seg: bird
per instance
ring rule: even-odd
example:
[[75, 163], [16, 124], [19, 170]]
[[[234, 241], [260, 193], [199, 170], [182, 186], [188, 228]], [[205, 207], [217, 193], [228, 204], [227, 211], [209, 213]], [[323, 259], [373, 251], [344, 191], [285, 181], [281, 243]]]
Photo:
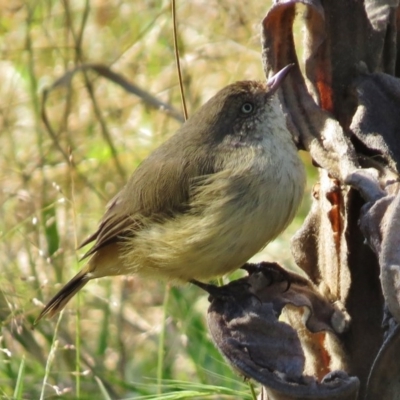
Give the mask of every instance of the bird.
[[305, 184], [305, 171], [293, 138], [286, 125], [286, 121], [276, 92], [293, 66], [289, 64], [266, 81], [238, 81], [223, 88], [192, 115], [170, 138], [154, 151], [138, 166], [122, 189], [109, 203], [96, 231], [81, 244], [80, 248], [92, 243], [91, 247], [82, 258], [88, 262], [43, 308], [35, 323], [46, 316], [51, 317], [63, 309], [70, 299], [92, 279], [110, 276], [138, 274], [145, 277], [159, 278], [178, 284], [188, 282], [206, 282], [234, 271], [281, 233], [293, 219], [302, 200]]

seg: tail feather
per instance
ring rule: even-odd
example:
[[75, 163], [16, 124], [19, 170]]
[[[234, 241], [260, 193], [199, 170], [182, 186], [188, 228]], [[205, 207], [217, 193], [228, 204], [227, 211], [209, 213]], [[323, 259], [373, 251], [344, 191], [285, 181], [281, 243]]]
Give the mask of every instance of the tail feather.
[[86, 270], [82, 270], [69, 281], [48, 303], [36, 319], [34, 325], [36, 325], [42, 318], [47, 316], [52, 317], [63, 309], [72, 297], [82, 288], [83, 288], [90, 279], [89, 274]]

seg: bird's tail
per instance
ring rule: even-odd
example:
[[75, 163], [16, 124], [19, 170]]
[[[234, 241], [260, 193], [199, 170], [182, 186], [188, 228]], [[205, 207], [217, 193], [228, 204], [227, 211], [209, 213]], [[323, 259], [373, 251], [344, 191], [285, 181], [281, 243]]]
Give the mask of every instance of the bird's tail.
[[48, 303], [36, 319], [33, 325], [36, 325], [42, 318], [47, 316], [52, 317], [56, 314], [61, 311], [73, 296], [82, 288], [83, 288], [90, 279], [90, 274], [85, 267], [69, 281]]

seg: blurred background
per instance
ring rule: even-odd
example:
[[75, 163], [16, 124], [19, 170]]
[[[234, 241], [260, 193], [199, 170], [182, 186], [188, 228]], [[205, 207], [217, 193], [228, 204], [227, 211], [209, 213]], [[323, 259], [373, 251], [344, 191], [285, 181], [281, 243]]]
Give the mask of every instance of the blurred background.
[[[63, 1], [46, 0], [38, 1], [1, 0], [0, 5], [0, 173], [1, 179], [0, 238], [0, 397], [6, 399], [181, 399], [185, 398], [240, 399], [253, 398], [249, 386], [227, 366], [210, 340], [206, 325], [207, 295], [191, 285], [171, 288], [163, 282], [144, 280], [138, 277], [119, 277], [92, 281], [67, 307], [60, 317], [43, 321], [32, 331], [32, 324], [46, 301], [80, 268], [78, 260], [83, 251], [76, 251], [77, 245], [95, 229], [107, 203], [124, 184], [128, 176], [148, 153], [175, 132], [181, 123], [92, 71], [81, 71], [48, 92], [45, 108], [51, 131], [42, 122], [43, 94], [56, 80], [83, 63], [102, 63], [147, 92], [182, 112], [173, 44], [171, 5], [169, 1], [125, 1], [121, 0]], [[237, 80], [265, 79], [261, 63], [259, 25], [270, 5], [270, 1], [193, 0], [177, 2], [178, 38], [185, 91], [189, 115], [222, 87]], [[302, 209], [290, 228], [256, 258], [274, 260], [293, 268], [289, 247], [290, 238], [303, 221], [309, 206], [309, 195], [314, 173], [306, 154], [302, 154], [310, 176]], [[240, 271], [225, 280], [242, 276]]]

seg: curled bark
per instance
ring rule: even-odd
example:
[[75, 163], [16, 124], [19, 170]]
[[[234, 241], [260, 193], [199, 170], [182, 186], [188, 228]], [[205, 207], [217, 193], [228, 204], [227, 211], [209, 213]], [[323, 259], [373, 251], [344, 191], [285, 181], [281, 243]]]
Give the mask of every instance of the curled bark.
[[[399, 4], [396, 0], [362, 1], [276, 0], [262, 22], [262, 54], [266, 77], [293, 62], [295, 67], [282, 86], [280, 97], [288, 125], [299, 147], [309, 152], [319, 172], [319, 182], [313, 189], [312, 207], [302, 227], [292, 240], [292, 251], [296, 262], [310, 280], [305, 283], [290, 275], [293, 282], [286, 295], [274, 289], [274, 283], [261, 287], [262, 295], [254, 289], [254, 270], [245, 281], [240, 281], [242, 297], [214, 298], [210, 307], [210, 328], [217, 345], [232, 364], [246, 376], [254, 378], [264, 386], [262, 399], [338, 398], [394, 399], [400, 394], [398, 360], [400, 352], [400, 344], [398, 324], [400, 320], [400, 203], [398, 170], [400, 161], [400, 80], [392, 76], [400, 71], [398, 60], [398, 34]], [[302, 325], [298, 314], [288, 313], [287, 322], [298, 331], [297, 336], [277, 319], [277, 303], [285, 303], [284, 310], [303, 306], [314, 318], [317, 314], [312, 299], [316, 292], [322, 301], [349, 316], [343, 330], [331, 327], [316, 335], [309, 323]], [[294, 21], [301, 11], [304, 30], [304, 62], [299, 61], [294, 38]], [[324, 391], [327, 373], [339, 378], [338, 392]], [[313, 306], [287, 301], [287, 296], [298, 296], [304, 287], [313, 289], [302, 294]], [[292, 352], [283, 351], [284, 340], [290, 340]], [[320, 391], [316, 398], [309, 389], [309, 382]], [[249, 339], [252, 346], [241, 347], [242, 340]], [[281, 364], [275, 354], [285, 354], [285, 361]], [[383, 316], [389, 323], [382, 324]]]

